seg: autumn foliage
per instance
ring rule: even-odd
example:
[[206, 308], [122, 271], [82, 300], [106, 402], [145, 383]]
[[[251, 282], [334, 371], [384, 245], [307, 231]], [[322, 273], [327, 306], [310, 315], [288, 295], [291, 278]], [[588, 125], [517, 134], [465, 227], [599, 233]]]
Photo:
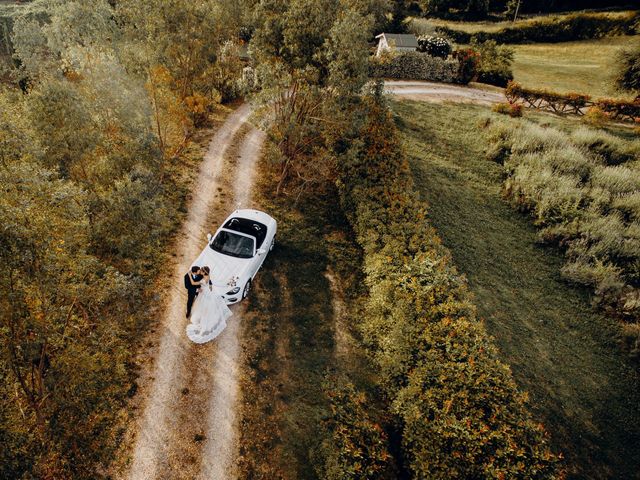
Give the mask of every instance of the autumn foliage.
[[543, 427], [534, 421], [527, 409], [527, 397], [515, 385], [508, 366], [501, 362], [471, 302], [464, 278], [457, 273], [446, 250], [428, 220], [426, 206], [416, 196], [390, 113], [379, 96], [374, 94], [365, 100], [364, 119], [355, 142], [340, 164], [339, 185], [342, 203], [352, 223], [365, 256], [364, 269], [369, 295], [360, 327], [380, 373], [380, 381], [391, 411], [400, 423], [403, 453], [408, 468], [416, 478], [559, 478], [559, 458], [549, 450]]

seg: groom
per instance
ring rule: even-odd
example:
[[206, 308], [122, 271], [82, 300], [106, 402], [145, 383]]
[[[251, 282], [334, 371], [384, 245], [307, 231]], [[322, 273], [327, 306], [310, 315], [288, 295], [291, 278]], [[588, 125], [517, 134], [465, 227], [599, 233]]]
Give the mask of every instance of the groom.
[[194, 285], [190, 280], [192, 279], [194, 283], [202, 280], [203, 276], [200, 267], [196, 266], [192, 266], [190, 271], [185, 274], [184, 279], [184, 284], [188, 294], [186, 317], [190, 318], [192, 306], [197, 295], [198, 295], [199, 285]]

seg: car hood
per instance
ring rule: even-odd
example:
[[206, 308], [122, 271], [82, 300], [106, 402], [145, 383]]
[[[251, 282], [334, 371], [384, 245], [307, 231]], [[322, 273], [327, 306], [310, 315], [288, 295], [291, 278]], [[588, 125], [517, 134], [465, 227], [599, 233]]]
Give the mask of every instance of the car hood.
[[[216, 252], [207, 245], [205, 249], [194, 263], [200, 267], [207, 266], [211, 269], [211, 279], [215, 287], [226, 288], [233, 288], [228, 284], [233, 277], [240, 277], [241, 280], [244, 280], [252, 258], [246, 259], [233, 257]], [[243, 287], [238, 282], [237, 286]]]

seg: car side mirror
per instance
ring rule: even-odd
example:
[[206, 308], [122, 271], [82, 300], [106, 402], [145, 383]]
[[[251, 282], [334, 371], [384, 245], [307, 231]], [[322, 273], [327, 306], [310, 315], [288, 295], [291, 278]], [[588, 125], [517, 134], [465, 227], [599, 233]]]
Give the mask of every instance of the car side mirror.
[[211, 233], [208, 233], [207, 236], [207, 241], [210, 245], [212, 237]]
[[257, 254], [260, 255], [262, 255], [266, 253], [266, 250], [262, 248], [261, 248], [257, 250]]

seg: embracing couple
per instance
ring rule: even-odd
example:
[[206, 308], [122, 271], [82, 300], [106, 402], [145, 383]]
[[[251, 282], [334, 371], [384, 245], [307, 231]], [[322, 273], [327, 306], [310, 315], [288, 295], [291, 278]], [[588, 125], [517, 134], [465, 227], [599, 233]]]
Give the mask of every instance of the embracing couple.
[[205, 343], [217, 337], [226, 326], [226, 319], [230, 317], [232, 313], [221, 296], [217, 294], [210, 276], [211, 271], [208, 266], [199, 267], [194, 265], [184, 276], [184, 284], [188, 294], [186, 315], [191, 321], [186, 330], [188, 338], [196, 343]]

